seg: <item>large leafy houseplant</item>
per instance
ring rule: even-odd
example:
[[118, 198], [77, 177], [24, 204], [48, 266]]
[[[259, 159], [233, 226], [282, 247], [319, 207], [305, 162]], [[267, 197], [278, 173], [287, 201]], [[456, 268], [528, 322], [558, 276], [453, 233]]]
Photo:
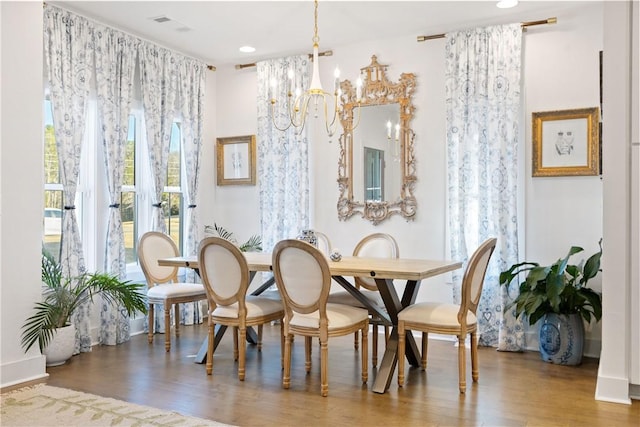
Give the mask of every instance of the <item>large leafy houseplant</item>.
[[57, 262], [51, 254], [43, 249], [41, 264], [41, 274], [43, 289], [43, 301], [36, 303], [34, 307], [35, 314], [28, 318], [23, 326], [22, 341], [23, 348], [27, 351], [37, 342], [42, 352], [52, 340], [56, 330], [70, 324], [70, 319], [75, 309], [87, 301], [93, 301], [93, 297], [99, 294], [109, 303], [121, 306], [130, 316], [137, 312], [147, 313], [144, 293], [142, 291], [144, 284], [134, 284], [127, 281], [122, 281], [115, 276], [104, 273], [84, 273], [76, 277], [69, 278], [64, 276], [61, 265]]
[[569, 264], [570, 257], [584, 250], [580, 247], [572, 246], [567, 255], [548, 266], [543, 266], [533, 262], [525, 262], [514, 265], [500, 274], [500, 285], [508, 286], [520, 273], [527, 273], [525, 280], [520, 283], [519, 294], [511, 305], [507, 306], [506, 311], [515, 305], [516, 318], [525, 314], [532, 326], [547, 313], [554, 313], [567, 315], [578, 314], [589, 323], [593, 317], [598, 322], [602, 315], [602, 308], [601, 295], [587, 286], [589, 281], [599, 273], [602, 253], [602, 247], [600, 242], [600, 250], [588, 258], [586, 262], [582, 261], [577, 265]]

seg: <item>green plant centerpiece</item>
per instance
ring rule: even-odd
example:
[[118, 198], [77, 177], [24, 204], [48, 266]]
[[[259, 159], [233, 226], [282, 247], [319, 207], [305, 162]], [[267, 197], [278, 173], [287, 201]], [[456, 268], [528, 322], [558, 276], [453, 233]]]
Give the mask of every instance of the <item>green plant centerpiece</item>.
[[[520, 283], [518, 296], [504, 310], [509, 310], [515, 306], [515, 313], [517, 318], [523, 315], [528, 318], [529, 325], [533, 325], [540, 321], [539, 336], [539, 346], [542, 358], [553, 363], [575, 365], [581, 362], [584, 337], [584, 327], [583, 320], [589, 323], [593, 319], [600, 321], [602, 314], [601, 294], [588, 287], [588, 282], [596, 276], [600, 270], [602, 248], [600, 240], [599, 251], [577, 265], [568, 263], [571, 257], [583, 251], [581, 247], [572, 246], [567, 255], [547, 267], [534, 262], [526, 262], [515, 264], [500, 274], [500, 284], [508, 287], [519, 274], [526, 273], [526, 279]], [[577, 338], [564, 345], [571, 338]]]
[[233, 233], [218, 225], [215, 222], [213, 226], [208, 225], [204, 228], [205, 233], [219, 237], [229, 241], [238, 246], [241, 252], [258, 252], [262, 251], [262, 240], [261, 236], [257, 235], [253, 235], [245, 242], [241, 244], [238, 243]]
[[[23, 348], [28, 351], [37, 341], [41, 352], [49, 357], [47, 350], [54, 340], [59, 329], [65, 328], [71, 324], [71, 316], [78, 307], [88, 301], [93, 301], [93, 296], [100, 295], [109, 303], [121, 306], [130, 316], [138, 312], [146, 314], [147, 310], [145, 297], [143, 291], [144, 285], [122, 281], [113, 275], [102, 273], [84, 273], [76, 277], [65, 277], [61, 266], [49, 252], [43, 250], [41, 262], [41, 275], [43, 290], [43, 300], [34, 305], [35, 314], [28, 318], [23, 326], [22, 343]], [[75, 328], [71, 329], [75, 338]], [[48, 366], [53, 365], [47, 360]]]

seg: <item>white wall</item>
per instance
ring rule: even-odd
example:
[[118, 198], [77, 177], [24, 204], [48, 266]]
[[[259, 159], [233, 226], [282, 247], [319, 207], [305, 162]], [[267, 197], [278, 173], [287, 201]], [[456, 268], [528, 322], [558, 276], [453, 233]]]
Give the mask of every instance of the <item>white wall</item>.
[[[525, 202], [525, 250], [524, 259], [548, 264], [567, 254], [571, 245], [585, 248], [584, 253], [574, 256], [573, 261], [585, 259], [598, 250], [598, 242], [602, 237], [602, 181], [600, 176], [571, 177], [532, 177], [532, 135], [531, 116], [533, 112], [593, 107], [599, 107], [599, 53], [602, 49], [602, 5], [594, 5], [588, 10], [581, 8], [559, 16], [557, 25], [539, 27], [531, 30], [524, 37], [524, 65], [523, 72], [525, 84], [526, 149], [525, 168], [526, 197]], [[600, 351], [600, 324], [591, 324], [585, 344], [585, 354], [598, 357]], [[537, 347], [537, 335], [530, 327], [526, 342]], [[601, 290], [601, 275], [590, 283], [596, 289]]]
[[42, 54], [42, 4], [37, 2], [0, 2], [1, 50], [2, 54], [1, 73], [2, 102], [1, 106], [0, 191], [2, 202], [0, 206], [0, 233], [2, 237], [0, 245], [1, 340], [0, 359], [0, 386], [3, 387], [45, 376], [45, 362], [36, 346], [25, 354], [20, 344], [20, 329], [25, 319], [31, 314], [34, 302], [40, 300], [40, 262], [42, 227], [43, 151], [42, 77], [43, 73]]
[[630, 363], [638, 363], [638, 354], [632, 362], [631, 339], [631, 288], [637, 290], [640, 284], [631, 282], [631, 265], [630, 254], [631, 244], [630, 221], [631, 205], [631, 127], [632, 119], [631, 114], [631, 57], [636, 57], [636, 79], [638, 71], [637, 66], [638, 51], [631, 52], [631, 2], [607, 2], [604, 11], [605, 30], [603, 36], [605, 49], [603, 73], [604, 97], [603, 147], [605, 176], [604, 187], [604, 231], [606, 247], [603, 253], [603, 315], [602, 324], [603, 338], [596, 393], [596, 399], [630, 404], [629, 393]]
[[[372, 232], [387, 232], [397, 237], [402, 257], [449, 258], [446, 237], [446, 171], [444, 85], [444, 39], [418, 43], [414, 36], [344, 46], [321, 46], [332, 50], [334, 56], [319, 58], [323, 82], [332, 82], [332, 72], [338, 64], [344, 78], [354, 81], [360, 68], [369, 64], [372, 54], [377, 55], [380, 63], [389, 64], [388, 77], [395, 81], [403, 71], [417, 74], [417, 87], [414, 98], [416, 108], [413, 128], [416, 134], [415, 150], [418, 180], [416, 187], [418, 210], [415, 220], [408, 222], [397, 215], [375, 227], [357, 216], [346, 221], [338, 221], [336, 204], [338, 196], [337, 171], [339, 149], [337, 135], [330, 144], [321, 126], [311, 126], [311, 143], [312, 227], [328, 234], [334, 246], [349, 254], [359, 239]], [[557, 14], [559, 24], [532, 28], [524, 36], [525, 122], [522, 129], [526, 151], [524, 173], [526, 212], [525, 233], [526, 251], [521, 258], [545, 262], [553, 261], [564, 255], [571, 245], [583, 246], [587, 254], [593, 253], [602, 234], [602, 184], [599, 177], [531, 178], [531, 112], [599, 106], [598, 54], [602, 47], [602, 5], [595, 4]], [[218, 70], [217, 115], [218, 136], [242, 135], [256, 132], [256, 69], [236, 70], [230, 67]], [[243, 238], [260, 230], [258, 210], [258, 186], [246, 188], [236, 187], [216, 187], [214, 214], [217, 221]], [[446, 275], [424, 281], [418, 299], [451, 300], [451, 291]], [[599, 328], [587, 334], [596, 344], [587, 347], [587, 355], [599, 354]], [[213, 158], [205, 157], [205, 169], [214, 169]]]
[[208, 104], [206, 108], [215, 109], [215, 117], [205, 113], [215, 125], [214, 133], [205, 134], [205, 149], [203, 153], [203, 163], [200, 194], [202, 199], [210, 198], [207, 203], [213, 202], [201, 217], [201, 224], [212, 226], [215, 222], [233, 233], [239, 241], [244, 241], [254, 234], [260, 234], [259, 197], [258, 186], [240, 185], [217, 186], [215, 157], [216, 147], [216, 138], [247, 135], [255, 135], [257, 127], [257, 109], [256, 104], [257, 90], [254, 69], [236, 71], [233, 67], [218, 67], [214, 77], [218, 83], [214, 91], [210, 91], [211, 85], [207, 87], [207, 103], [214, 99], [216, 104]]

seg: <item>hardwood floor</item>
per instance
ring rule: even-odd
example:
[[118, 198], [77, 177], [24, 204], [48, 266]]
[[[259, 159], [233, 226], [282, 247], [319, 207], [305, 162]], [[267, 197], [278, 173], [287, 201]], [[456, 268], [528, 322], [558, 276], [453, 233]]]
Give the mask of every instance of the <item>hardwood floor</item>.
[[260, 354], [252, 344], [247, 347], [246, 379], [241, 383], [237, 378], [237, 364], [233, 362], [231, 334], [227, 333], [215, 354], [213, 376], [206, 376], [204, 365], [194, 364], [194, 357], [206, 333], [206, 326], [181, 327], [181, 337], [172, 340], [171, 353], [164, 352], [164, 340], [160, 337], [150, 346], [145, 335], [134, 336], [130, 342], [117, 346], [95, 346], [92, 352], [75, 356], [63, 366], [49, 368], [48, 384], [115, 398], [240, 426], [306, 426], [310, 425], [429, 426], [640, 426], [640, 401], [627, 405], [594, 401], [598, 360], [586, 359], [580, 367], [564, 367], [541, 362], [538, 352], [518, 353], [501, 353], [492, 348], [480, 348], [480, 381], [473, 385], [469, 367], [466, 396], [458, 393], [457, 350], [452, 343], [430, 340], [429, 365], [426, 373], [417, 368], [408, 369], [404, 388], [398, 389], [395, 373], [388, 393], [380, 395], [370, 390], [376, 369], [369, 369], [369, 385], [361, 385], [358, 353], [353, 348], [353, 336], [347, 336], [329, 340], [329, 397], [320, 397], [319, 348], [314, 345], [312, 372], [306, 376], [304, 368], [304, 342], [298, 339], [294, 344], [290, 390], [281, 389], [279, 326], [265, 326], [264, 347]]

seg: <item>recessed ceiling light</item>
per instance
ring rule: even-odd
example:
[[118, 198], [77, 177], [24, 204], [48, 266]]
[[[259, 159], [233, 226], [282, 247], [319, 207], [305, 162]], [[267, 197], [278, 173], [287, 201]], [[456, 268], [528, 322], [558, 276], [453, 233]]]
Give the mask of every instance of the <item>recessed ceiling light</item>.
[[239, 51], [243, 53], [251, 53], [255, 52], [256, 49], [254, 47], [250, 46], [243, 46], [239, 48]]
[[497, 7], [500, 8], [510, 8], [514, 7], [518, 5], [518, 0], [500, 0], [499, 2], [498, 0]]

